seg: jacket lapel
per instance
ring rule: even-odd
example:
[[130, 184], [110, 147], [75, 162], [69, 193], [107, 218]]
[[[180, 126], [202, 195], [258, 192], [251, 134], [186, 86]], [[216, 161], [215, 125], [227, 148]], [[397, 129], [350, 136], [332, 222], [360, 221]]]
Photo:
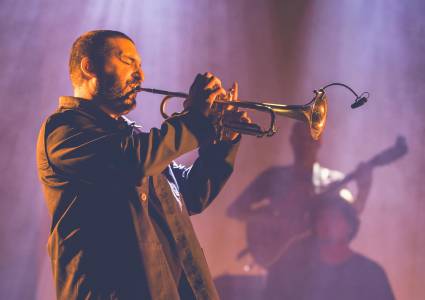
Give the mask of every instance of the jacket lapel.
[[219, 299], [217, 292], [212, 281], [211, 275], [209, 271], [208, 266], [196, 236], [181, 194], [177, 198], [173, 192], [170, 183], [162, 173], [161, 175], [153, 177], [154, 188], [164, 212], [165, 218], [176, 243], [179, 257], [184, 271], [195, 295], [197, 299]]

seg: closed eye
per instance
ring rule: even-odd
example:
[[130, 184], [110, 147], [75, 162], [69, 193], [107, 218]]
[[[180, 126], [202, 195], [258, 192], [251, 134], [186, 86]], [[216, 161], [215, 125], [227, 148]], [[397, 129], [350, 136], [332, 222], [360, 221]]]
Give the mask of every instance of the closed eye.
[[128, 65], [132, 65], [134, 63], [134, 59], [128, 57], [122, 56], [120, 58], [121, 61]]
[[128, 65], [133, 65], [138, 67], [141, 68], [141, 63], [137, 64], [137, 60], [131, 57], [127, 56], [122, 56], [121, 55], [120, 60], [123, 62]]

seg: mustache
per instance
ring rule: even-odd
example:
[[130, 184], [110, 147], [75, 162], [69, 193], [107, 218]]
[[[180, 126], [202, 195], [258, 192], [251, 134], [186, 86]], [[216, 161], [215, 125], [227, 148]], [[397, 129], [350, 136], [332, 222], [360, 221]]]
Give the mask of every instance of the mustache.
[[127, 94], [127, 96], [133, 93], [137, 93], [141, 91], [141, 81], [139, 80], [133, 80], [129, 82], [128, 86], [132, 87], [132, 89]]
[[137, 93], [140, 87], [140, 81], [136, 79], [127, 82], [127, 87], [130, 87], [131, 89], [130, 91], [117, 98], [118, 101], [122, 101], [129, 97], [130, 95], [135, 94]]
[[135, 86], [139, 86], [141, 83], [141, 79], [138, 77], [133, 77], [133, 79], [132, 80], [128, 80], [127, 83], [128, 86], [134, 85]]
[[[97, 89], [100, 95], [108, 95], [108, 98], [113, 98], [117, 100], [124, 100], [133, 94], [137, 92], [140, 87], [141, 83], [141, 79], [135, 76], [125, 82], [124, 86], [115, 85], [119, 81], [114, 77], [106, 76], [102, 77], [97, 87]], [[129, 92], [125, 93], [126, 90], [129, 90]]]
[[[132, 94], [137, 92], [140, 86], [140, 81], [136, 80], [130, 80], [132, 81], [127, 81], [125, 87], [121, 88], [121, 87], [112, 88], [111, 91], [116, 95], [122, 94], [121, 95], [120, 97], [115, 97], [119, 100], [124, 99], [131, 95]], [[126, 93], [123, 92], [127, 89], [130, 88], [130, 91]]]

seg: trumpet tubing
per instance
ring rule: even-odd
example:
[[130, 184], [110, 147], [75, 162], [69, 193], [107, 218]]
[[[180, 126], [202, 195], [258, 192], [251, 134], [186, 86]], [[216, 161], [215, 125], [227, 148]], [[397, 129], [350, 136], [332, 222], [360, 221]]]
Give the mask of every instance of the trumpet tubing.
[[[215, 100], [215, 109], [214, 113], [218, 117], [216, 121], [216, 127], [220, 130], [226, 128], [244, 134], [254, 135], [258, 137], [271, 136], [275, 134], [277, 130], [275, 124], [275, 116], [277, 115], [299, 120], [308, 124], [310, 128], [310, 133], [313, 139], [319, 139], [326, 125], [327, 113], [327, 98], [325, 92], [326, 89], [332, 86], [340, 86], [346, 88], [356, 97], [354, 101], [351, 105], [352, 110], [358, 108], [364, 105], [368, 101], [369, 93], [365, 92], [359, 95], [350, 87], [344, 83], [334, 82], [324, 86], [323, 88], [314, 91], [315, 96], [309, 103], [302, 105], [290, 105], [271, 103], [252, 102], [244, 101], [230, 101], [230, 93], [227, 94], [224, 100], [220, 99]], [[262, 129], [258, 124], [235, 123], [225, 119], [223, 112], [227, 106], [231, 106], [267, 112], [270, 116], [270, 125], [268, 129]], [[131, 92], [146, 92], [164, 95], [160, 108], [161, 113], [164, 118], [169, 118], [165, 111], [165, 107], [168, 100], [174, 97], [185, 98], [189, 97], [188, 93], [172, 92], [157, 89], [143, 88], [139, 86]]]
[[[326, 123], [327, 107], [327, 99], [323, 89], [314, 92], [315, 96], [309, 103], [302, 105], [291, 105], [243, 101], [236, 101], [218, 100], [214, 101], [217, 107], [215, 112], [218, 117], [218, 121], [216, 125], [220, 127], [229, 129], [244, 134], [253, 135], [258, 137], [271, 136], [276, 133], [275, 115], [283, 116], [304, 122], [309, 125], [312, 138], [317, 140], [323, 132]], [[270, 125], [268, 129], [263, 129], [258, 124], [254, 124], [229, 122], [224, 118], [222, 113], [226, 106], [230, 106], [266, 112], [270, 115]], [[190, 95], [180, 92], [171, 92], [163, 90], [137, 87], [133, 92], [147, 92], [166, 96], [162, 100], [160, 107], [160, 112], [165, 119], [169, 117], [165, 111], [166, 104], [170, 99], [175, 97], [180, 98], [186, 98]]]

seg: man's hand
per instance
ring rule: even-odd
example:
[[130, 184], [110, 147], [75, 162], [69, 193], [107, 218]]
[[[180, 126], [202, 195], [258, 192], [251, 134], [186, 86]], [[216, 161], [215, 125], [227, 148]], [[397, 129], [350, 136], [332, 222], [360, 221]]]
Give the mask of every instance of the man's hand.
[[[190, 110], [192, 109], [197, 110], [207, 117], [211, 114], [214, 101], [218, 98], [221, 100], [234, 101], [238, 101], [238, 86], [237, 82], [234, 82], [232, 87], [228, 93], [224, 90], [220, 79], [211, 73], [208, 72], [202, 75], [198, 74], [191, 87], [189, 93], [189, 97], [184, 101], [184, 110]], [[227, 122], [236, 123], [252, 123], [246, 112], [239, 111], [236, 107], [230, 105], [225, 107], [223, 113], [223, 117]], [[220, 138], [223, 141], [234, 141], [240, 134], [229, 129], [224, 129]]]
[[190, 89], [189, 93], [189, 97], [185, 100], [184, 105], [184, 109], [192, 110], [191, 109], [197, 110], [203, 114], [204, 116], [208, 117], [211, 111], [211, 108], [215, 100], [219, 96], [225, 97], [226, 91], [222, 87], [221, 79], [208, 72], [202, 75], [198, 73]]
[[[251, 123], [251, 120], [246, 112], [240, 111], [236, 107], [232, 106], [227, 106], [224, 112], [224, 118], [227, 122], [234, 123]], [[226, 141], [232, 141], [236, 139], [240, 134], [229, 129], [224, 129], [222, 134], [221, 140]], [[238, 83], [234, 82], [229, 92], [230, 97], [226, 100], [231, 101], [235, 101], [235, 102], [239, 101], [238, 96]]]

